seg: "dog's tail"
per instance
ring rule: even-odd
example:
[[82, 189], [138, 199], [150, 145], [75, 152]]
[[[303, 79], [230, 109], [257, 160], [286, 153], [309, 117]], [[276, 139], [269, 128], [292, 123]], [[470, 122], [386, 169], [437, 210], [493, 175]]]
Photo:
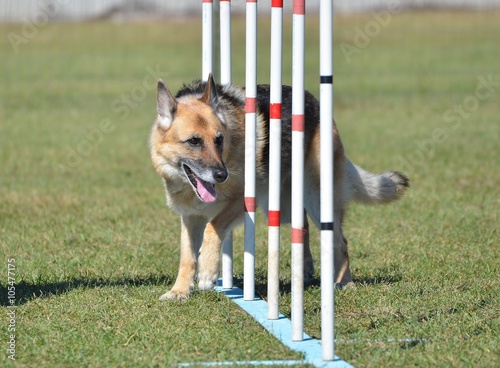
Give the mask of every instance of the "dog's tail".
[[404, 193], [409, 186], [409, 179], [404, 175], [395, 171], [390, 171], [379, 174], [371, 173], [355, 165], [347, 159], [346, 175], [349, 177], [347, 181], [350, 185], [349, 191], [351, 199], [366, 204], [388, 203], [395, 200], [399, 199]]

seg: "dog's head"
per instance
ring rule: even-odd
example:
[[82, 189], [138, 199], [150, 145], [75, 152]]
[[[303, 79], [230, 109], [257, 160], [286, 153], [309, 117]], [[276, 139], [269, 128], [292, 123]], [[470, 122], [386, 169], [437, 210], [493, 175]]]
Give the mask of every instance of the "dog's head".
[[163, 81], [158, 81], [157, 96], [157, 117], [152, 129], [150, 139], [151, 156], [155, 170], [168, 181], [188, 183], [202, 202], [212, 202], [216, 200], [217, 196], [215, 185], [225, 182], [228, 177], [228, 171], [223, 161], [224, 151], [228, 149], [226, 139], [226, 127], [221, 116], [217, 112], [219, 97], [211, 74], [202, 95], [191, 94], [175, 99]]

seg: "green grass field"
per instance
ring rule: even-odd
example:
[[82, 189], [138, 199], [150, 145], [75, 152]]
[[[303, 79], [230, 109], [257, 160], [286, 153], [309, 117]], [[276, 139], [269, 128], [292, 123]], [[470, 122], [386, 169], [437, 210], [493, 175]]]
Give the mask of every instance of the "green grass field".
[[[157, 298], [173, 284], [178, 265], [179, 224], [177, 216], [166, 208], [161, 180], [152, 170], [146, 141], [155, 113], [155, 79], [163, 78], [173, 90], [201, 74], [201, 21], [192, 19], [145, 23], [111, 23], [53, 24], [40, 28], [33, 37], [13, 48], [12, 34], [23, 36], [22, 25], [0, 25], [0, 150], [1, 343], [0, 366], [39, 367], [163, 367], [173, 363], [235, 360], [300, 359], [300, 355], [289, 351], [228, 300], [215, 293], [196, 293], [185, 303], [160, 302]], [[354, 43], [358, 31], [374, 20], [372, 14], [337, 16], [335, 26], [335, 115], [350, 159], [372, 171], [399, 169], [410, 177], [412, 186], [405, 199], [393, 205], [369, 208], [353, 204], [345, 224], [356, 287], [336, 291], [336, 354], [357, 367], [498, 367], [500, 302], [498, 218], [500, 94], [500, 13], [416, 12], [396, 15], [364, 44]], [[317, 23], [311, 18], [307, 24], [307, 87], [317, 96], [318, 65]], [[305, 292], [306, 332], [320, 339], [320, 290], [318, 277]], [[244, 20], [234, 19], [234, 83], [244, 84]], [[281, 312], [290, 313], [289, 229], [283, 228]], [[10, 258], [15, 259], [15, 363], [9, 359], [10, 321], [8, 302], [8, 270]], [[258, 293], [266, 297], [266, 227], [259, 213], [257, 272]], [[269, 21], [260, 23], [259, 82], [266, 83], [269, 75]], [[235, 233], [235, 277], [241, 286], [243, 244], [241, 227]], [[285, 21], [284, 83], [290, 83], [290, 21]], [[314, 230], [312, 238], [319, 276], [319, 235]], [[407, 338], [428, 339], [426, 343], [387, 342]], [[346, 57], [345, 50], [357, 50]]]

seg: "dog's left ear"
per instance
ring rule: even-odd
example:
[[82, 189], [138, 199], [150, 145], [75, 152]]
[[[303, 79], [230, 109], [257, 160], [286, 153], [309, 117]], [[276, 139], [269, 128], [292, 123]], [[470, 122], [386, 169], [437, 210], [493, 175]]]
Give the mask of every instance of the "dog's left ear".
[[203, 94], [200, 100], [205, 103], [209, 104], [210, 105], [214, 108], [216, 107], [218, 101], [218, 97], [217, 90], [213, 77], [212, 73], [210, 73], [208, 77], [208, 80]]

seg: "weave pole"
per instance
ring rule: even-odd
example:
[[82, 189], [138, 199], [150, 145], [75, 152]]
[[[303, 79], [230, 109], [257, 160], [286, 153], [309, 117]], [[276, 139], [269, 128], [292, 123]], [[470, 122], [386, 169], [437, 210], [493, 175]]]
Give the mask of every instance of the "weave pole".
[[333, 0], [321, 0], [320, 5], [320, 127], [320, 153], [321, 157], [320, 168], [321, 224], [321, 318], [322, 352], [323, 360], [330, 361], [334, 359], [334, 256], [334, 165], [333, 128]]
[[231, 0], [220, 0], [220, 83], [223, 85], [231, 85], [232, 81], [231, 54]]
[[244, 209], [245, 207], [244, 219], [244, 301], [253, 301], [255, 297], [255, 226], [256, 204], [256, 124], [257, 120], [256, 111], [257, 83], [257, 0], [246, 0], [246, 63], [245, 130], [245, 174], [244, 197]]
[[292, 273], [292, 298], [291, 307], [292, 341], [302, 341], [304, 325], [303, 319], [304, 303], [304, 199], [304, 95], [305, 91], [304, 82], [304, 57], [305, 49], [304, 45], [305, 27], [305, 0], [294, 0], [293, 5], [292, 74], [292, 157], [291, 210]]
[[205, 81], [207, 80], [209, 74], [213, 72], [213, 54], [212, 50], [213, 46], [212, 42], [213, 24], [213, 0], [202, 0], [202, 80]]
[[[333, 259], [334, 237], [334, 227], [333, 116], [333, 0], [320, 0], [320, 82], [321, 228], [321, 298], [322, 358], [326, 361], [334, 360], [334, 264]], [[304, 120], [304, 64], [305, 0], [294, 0], [293, 6], [292, 145], [292, 341], [304, 340], [303, 323], [304, 266], [303, 262], [304, 236]], [[268, 240], [269, 244], [268, 267], [268, 320], [279, 319], [279, 277], [281, 166], [282, 50], [283, 14], [283, 0], [272, 0], [271, 19], [271, 57], [269, 163], [269, 179]], [[244, 286], [243, 299], [247, 301], [255, 300], [255, 264], [256, 158], [257, 38], [257, 0], [246, 0], [246, 67], [245, 130], [245, 186], [244, 190], [245, 222]], [[231, 85], [231, 0], [220, 0], [220, 49], [221, 85]], [[213, 72], [213, 14], [213, 0], [202, 0], [203, 10], [203, 65], [202, 79], [206, 80], [209, 74]], [[223, 288], [232, 289], [232, 233], [223, 242]]]
[[282, 35], [283, 13], [283, 0], [272, 0], [271, 16], [270, 91], [269, 134], [269, 189], [268, 212], [268, 319], [275, 320], [279, 318], [279, 274], [280, 252], [280, 206], [281, 184], [281, 116], [282, 88], [282, 43], [283, 39]]
[[[223, 85], [231, 85], [232, 81], [231, 58], [231, 0], [220, 0], [220, 54], [220, 83]], [[222, 245], [222, 287], [225, 289], [232, 289], [233, 285], [233, 237], [231, 231], [226, 237]]]

